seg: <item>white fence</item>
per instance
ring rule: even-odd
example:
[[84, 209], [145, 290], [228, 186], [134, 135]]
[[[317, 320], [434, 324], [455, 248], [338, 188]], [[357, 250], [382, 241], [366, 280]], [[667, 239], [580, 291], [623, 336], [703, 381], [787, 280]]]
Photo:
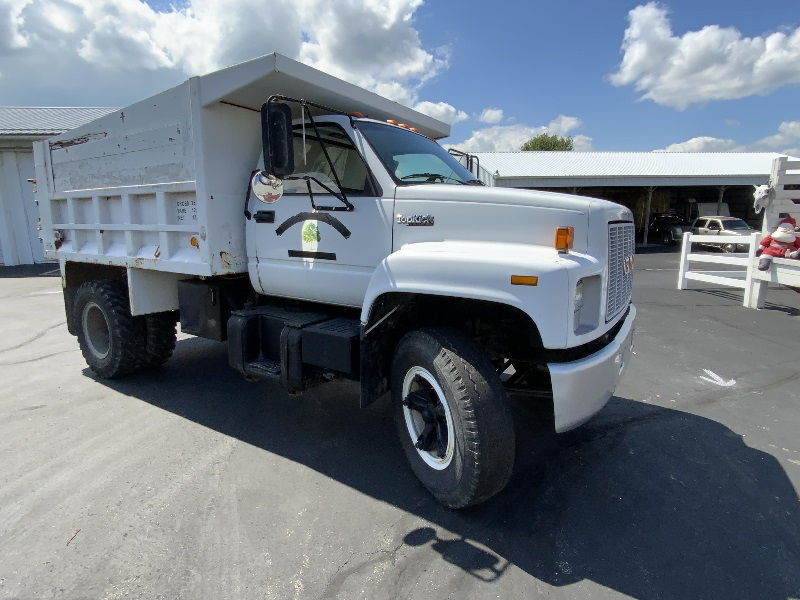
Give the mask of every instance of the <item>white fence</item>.
[[[769, 270], [761, 271], [757, 269], [758, 260], [755, 255], [762, 235], [755, 233], [747, 237], [737, 236], [696, 235], [685, 232], [681, 254], [677, 286], [681, 290], [687, 289], [689, 280], [737, 288], [744, 290], [743, 306], [751, 308], [764, 308], [769, 283], [784, 285], [800, 290], [800, 259], [773, 258]], [[691, 251], [692, 244], [713, 244], [733, 243], [748, 246], [748, 253], [735, 254], [695, 253]], [[742, 269], [712, 271], [704, 270], [699, 271], [690, 269], [690, 263], [701, 263], [734, 266], [738, 266]]]
[[[800, 221], [800, 161], [791, 161], [784, 157], [775, 159], [770, 179], [770, 199], [765, 209], [762, 234], [754, 233], [750, 237], [684, 234], [677, 286], [679, 290], [687, 289], [687, 281], [697, 281], [744, 289], [743, 306], [753, 308], [763, 308], [769, 283], [780, 284], [800, 290], [800, 259], [773, 258], [767, 271], [758, 271], [755, 253], [759, 246], [760, 238], [773, 231], [784, 215], [789, 214]], [[692, 243], [721, 245], [728, 243], [748, 246], [747, 254], [698, 254], [691, 251]], [[716, 271], [692, 271], [689, 264], [693, 262], [738, 266], [740, 270]]]
[[[745, 291], [743, 305], [751, 306], [754, 289], [753, 283], [755, 274], [757, 261], [755, 253], [759, 246], [760, 234], [754, 233], [748, 236], [697, 235], [686, 232], [683, 238], [677, 286], [679, 290], [686, 290], [689, 281], [697, 281], [742, 289]], [[748, 252], [736, 254], [696, 253], [692, 252], [692, 244], [718, 245], [731, 244], [748, 246]], [[700, 271], [690, 271], [690, 263], [701, 263], [742, 267], [738, 270]]]

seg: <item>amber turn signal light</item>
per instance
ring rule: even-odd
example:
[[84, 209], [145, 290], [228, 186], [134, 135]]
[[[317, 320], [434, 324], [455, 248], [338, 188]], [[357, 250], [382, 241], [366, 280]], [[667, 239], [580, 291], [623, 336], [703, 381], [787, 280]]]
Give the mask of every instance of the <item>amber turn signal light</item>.
[[536, 286], [538, 283], [538, 276], [512, 275], [511, 278], [511, 285], [521, 285]]
[[567, 227], [561, 227], [557, 228], [555, 238], [555, 248], [560, 252], [566, 252], [571, 249], [572, 249], [574, 240], [574, 227], [569, 226]]

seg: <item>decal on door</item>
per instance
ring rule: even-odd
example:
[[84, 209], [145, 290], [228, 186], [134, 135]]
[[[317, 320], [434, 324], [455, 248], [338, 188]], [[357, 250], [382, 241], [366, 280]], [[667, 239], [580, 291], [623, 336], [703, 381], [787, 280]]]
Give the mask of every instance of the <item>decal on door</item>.
[[318, 252], [317, 249], [322, 237], [319, 226], [319, 222], [327, 223], [347, 240], [351, 235], [350, 230], [337, 218], [327, 213], [309, 212], [303, 212], [288, 218], [276, 228], [276, 235], [280, 236], [294, 225], [303, 222], [304, 224], [300, 232], [300, 237], [303, 250], [288, 250], [288, 256], [294, 258], [330, 260], [336, 261], [336, 254], [329, 252]]
[[294, 258], [318, 259], [325, 260], [329, 260], [336, 261], [336, 253], [322, 252], [306, 251], [292, 250], [288, 250], [288, 256]]
[[306, 221], [317, 221], [326, 223], [332, 227], [342, 235], [347, 240], [351, 235], [350, 230], [339, 220], [335, 217], [327, 213], [323, 213], [303, 212], [290, 217], [278, 226], [275, 233], [280, 236], [287, 230], [295, 224]]

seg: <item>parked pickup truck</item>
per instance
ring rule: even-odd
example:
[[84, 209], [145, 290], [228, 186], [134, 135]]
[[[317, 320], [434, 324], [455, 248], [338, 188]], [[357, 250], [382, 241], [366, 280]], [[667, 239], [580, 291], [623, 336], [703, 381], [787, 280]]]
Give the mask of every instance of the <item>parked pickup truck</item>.
[[177, 320], [184, 333], [227, 342], [229, 364], [249, 380], [278, 379], [292, 395], [339, 377], [359, 381], [362, 407], [389, 393], [401, 442], [414, 474], [443, 505], [457, 509], [482, 502], [503, 489], [513, 469], [515, 434], [507, 398], [511, 393], [552, 407], [554, 430], [561, 432], [584, 423], [607, 403], [631, 354], [635, 308], [630, 304], [635, 232], [630, 210], [606, 201], [568, 195], [485, 187], [433, 139], [449, 135], [448, 125], [277, 54], [199, 77], [35, 146], [35, 160], [46, 253], [60, 262], [69, 331], [76, 335], [87, 364], [100, 378], [116, 378], [161, 365], [174, 352]]

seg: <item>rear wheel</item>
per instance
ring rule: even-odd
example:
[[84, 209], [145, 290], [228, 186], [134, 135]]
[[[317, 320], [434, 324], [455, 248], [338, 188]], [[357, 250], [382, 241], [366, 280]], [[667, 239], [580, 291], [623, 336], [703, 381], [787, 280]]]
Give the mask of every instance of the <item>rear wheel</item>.
[[75, 294], [74, 307], [74, 318], [77, 325], [79, 345], [86, 362], [95, 373], [104, 378], [115, 378], [129, 374], [141, 368], [143, 362], [146, 337], [145, 323], [143, 319], [131, 316], [127, 292], [124, 282], [110, 281], [90, 281], [81, 285]]
[[444, 505], [451, 508], [462, 508], [482, 502], [504, 489], [512, 472], [515, 446], [513, 420], [502, 385], [492, 365], [470, 340], [457, 332], [443, 329], [423, 329], [406, 334], [398, 345], [392, 367], [392, 392], [396, 425], [403, 449], [414, 473], [427, 489]]
[[175, 348], [177, 336], [176, 328], [177, 316], [175, 312], [163, 312], [144, 316], [146, 333], [145, 355], [143, 359], [144, 367], [151, 368], [163, 365], [171, 356]]
[[727, 243], [722, 246], [722, 250], [727, 253], [732, 253], [736, 251], [736, 245], [731, 243]]

